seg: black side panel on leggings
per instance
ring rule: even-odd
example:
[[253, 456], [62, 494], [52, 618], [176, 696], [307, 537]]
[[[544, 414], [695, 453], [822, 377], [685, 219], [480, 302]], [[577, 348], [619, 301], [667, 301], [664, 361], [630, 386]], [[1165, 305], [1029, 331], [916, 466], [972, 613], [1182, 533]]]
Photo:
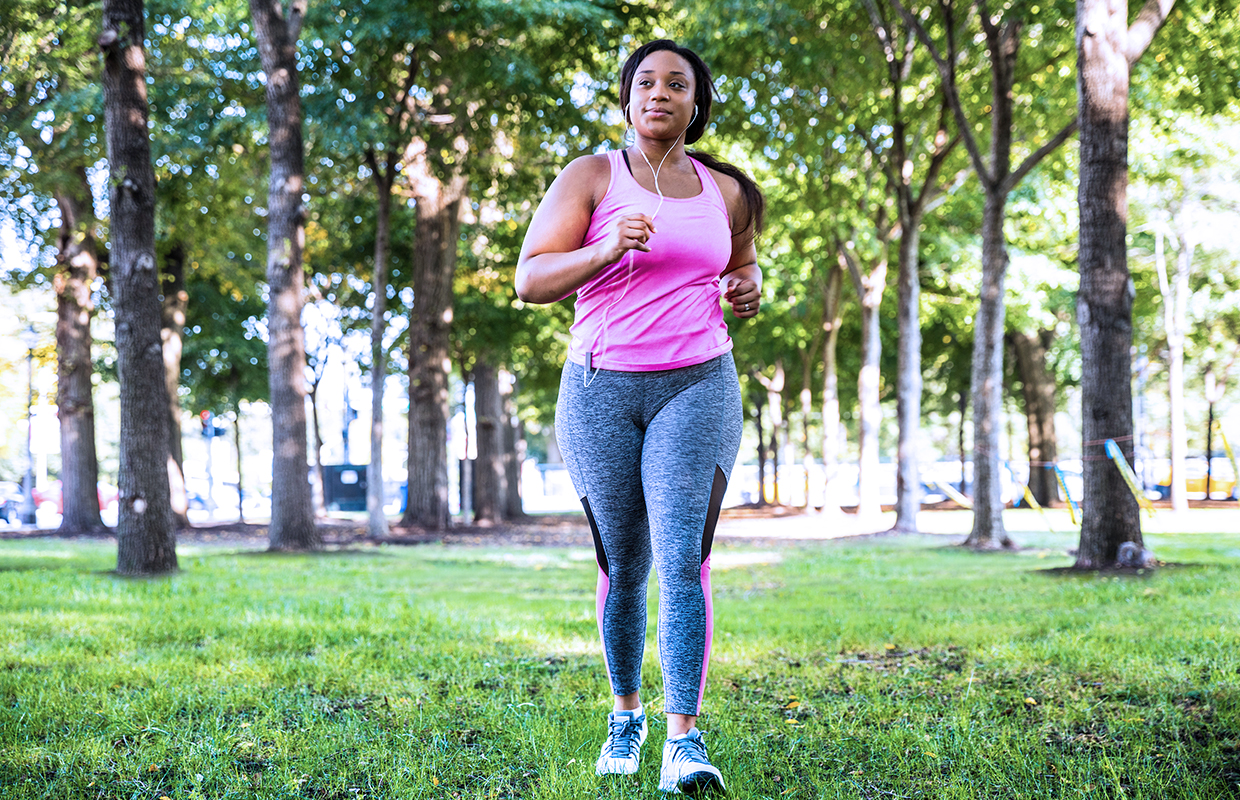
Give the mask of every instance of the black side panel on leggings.
[[[608, 562], [602, 542], [598, 526], [595, 519], [587, 497], [582, 497], [581, 500], [584, 510], [589, 522], [596, 551], [596, 560], [604, 574], [610, 576]], [[718, 481], [718, 475], [715, 480]]]
[[[727, 486], [728, 480], [721, 467], [716, 467], [701, 548], [701, 563], [705, 563], [710, 554], [713, 543], [713, 539]], [[598, 541], [596, 533], [596, 542]]]

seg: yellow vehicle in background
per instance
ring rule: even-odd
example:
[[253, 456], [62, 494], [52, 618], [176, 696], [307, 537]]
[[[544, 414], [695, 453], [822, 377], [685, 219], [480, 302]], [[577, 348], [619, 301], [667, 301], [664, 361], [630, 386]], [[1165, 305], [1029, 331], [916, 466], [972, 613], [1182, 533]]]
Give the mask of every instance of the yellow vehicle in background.
[[[1210, 464], [1210, 499], [1222, 500], [1238, 498], [1236, 476], [1230, 459], [1223, 457], [1214, 457]], [[1186, 482], [1186, 492], [1189, 499], [1206, 499], [1206, 489], [1207, 465], [1205, 458], [1189, 458], [1185, 462]], [[1169, 468], [1156, 486], [1159, 497], [1164, 500], [1170, 498], [1171, 488], [1171, 476]]]

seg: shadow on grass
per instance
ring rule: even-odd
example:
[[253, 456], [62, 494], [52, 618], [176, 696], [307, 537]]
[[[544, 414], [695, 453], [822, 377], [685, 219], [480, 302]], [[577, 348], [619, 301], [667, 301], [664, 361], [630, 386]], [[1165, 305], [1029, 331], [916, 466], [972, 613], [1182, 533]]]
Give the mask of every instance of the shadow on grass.
[[1145, 580], [1167, 571], [1216, 570], [1232, 571], [1234, 567], [1223, 564], [1160, 562], [1154, 567], [1141, 568], [1116, 566], [1102, 569], [1081, 569], [1074, 566], [1048, 568], [1033, 570], [1034, 573], [1055, 577], [1081, 577], [1085, 578], [1106, 577], [1118, 577]]

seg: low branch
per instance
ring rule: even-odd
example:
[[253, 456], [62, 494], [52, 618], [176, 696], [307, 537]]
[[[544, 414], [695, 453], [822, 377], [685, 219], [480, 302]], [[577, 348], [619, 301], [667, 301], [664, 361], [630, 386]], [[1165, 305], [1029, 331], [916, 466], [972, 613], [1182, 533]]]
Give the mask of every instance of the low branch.
[[1033, 168], [1042, 160], [1061, 145], [1076, 132], [1079, 124], [1079, 117], [1074, 117], [1070, 122], [1037, 150], [1024, 159], [1017, 169], [1008, 175], [1002, 187], [1002, 191], [1005, 195], [1014, 189]]
[[847, 270], [854, 284], [855, 289], [859, 298], [863, 298], [865, 294], [865, 287], [859, 266], [848, 250], [844, 242], [837, 239], [836, 242], [837, 260], [841, 267]]
[[1176, 0], [1147, 0], [1142, 9], [1128, 31], [1128, 43], [1126, 55], [1130, 67], [1134, 65], [1146, 51], [1168, 16]]

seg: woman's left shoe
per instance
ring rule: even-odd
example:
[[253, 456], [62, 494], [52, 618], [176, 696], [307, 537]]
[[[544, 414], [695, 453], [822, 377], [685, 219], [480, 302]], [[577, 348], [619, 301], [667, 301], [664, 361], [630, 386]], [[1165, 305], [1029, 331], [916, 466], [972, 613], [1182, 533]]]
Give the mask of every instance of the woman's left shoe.
[[665, 792], [695, 795], [711, 791], [722, 793], [726, 791], [723, 779], [719, 770], [711, 764], [707, 755], [701, 732], [695, 727], [684, 734], [668, 739], [664, 746], [659, 790]]

